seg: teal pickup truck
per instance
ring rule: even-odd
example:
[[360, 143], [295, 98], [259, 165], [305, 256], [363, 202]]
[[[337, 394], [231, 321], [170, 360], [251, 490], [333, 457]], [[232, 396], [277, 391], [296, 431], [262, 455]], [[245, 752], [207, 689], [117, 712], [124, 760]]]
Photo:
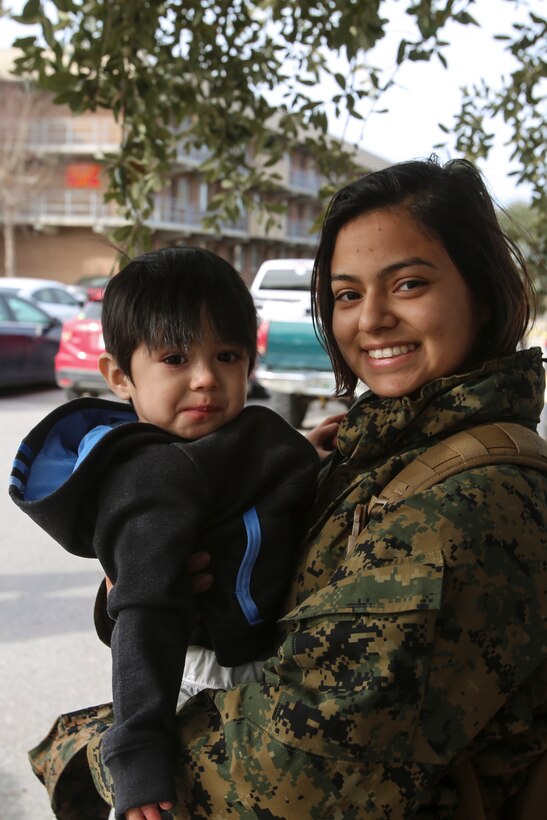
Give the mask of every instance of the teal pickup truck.
[[310, 315], [296, 319], [265, 318], [261, 321], [258, 337], [259, 357], [255, 373], [258, 380], [270, 393], [271, 407], [297, 428], [302, 426], [310, 403], [317, 399], [326, 400], [334, 397], [335, 381], [329, 358], [316, 336]]
[[334, 396], [335, 382], [329, 357], [316, 336], [311, 318], [310, 301], [310, 287], [313, 263], [313, 259], [273, 259], [265, 261], [260, 267], [250, 288], [261, 322], [258, 337], [259, 357], [255, 373], [257, 381], [270, 392], [271, 406], [295, 427], [301, 427], [310, 403], [316, 399], [327, 400]]

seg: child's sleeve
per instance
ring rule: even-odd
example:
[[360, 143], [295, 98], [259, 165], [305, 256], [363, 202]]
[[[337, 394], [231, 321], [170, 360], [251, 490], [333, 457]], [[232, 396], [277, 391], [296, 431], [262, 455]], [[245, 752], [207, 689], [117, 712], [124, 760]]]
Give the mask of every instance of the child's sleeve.
[[101, 488], [94, 539], [95, 551], [114, 587], [108, 597], [108, 613], [114, 621], [111, 643], [115, 724], [105, 739], [105, 759], [114, 779], [118, 814], [136, 805], [174, 799], [172, 760], [174, 749], [173, 725], [188, 639], [194, 620], [195, 607], [185, 563], [193, 548], [200, 519], [208, 498], [198, 473], [189, 461], [174, 447], [158, 445], [145, 447], [113, 469]]

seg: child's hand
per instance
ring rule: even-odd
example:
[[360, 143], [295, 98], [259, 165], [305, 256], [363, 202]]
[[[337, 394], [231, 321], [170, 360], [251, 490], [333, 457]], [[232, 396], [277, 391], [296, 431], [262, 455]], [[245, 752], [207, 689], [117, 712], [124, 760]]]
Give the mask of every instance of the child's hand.
[[317, 427], [305, 434], [308, 439], [314, 446], [320, 458], [324, 459], [330, 452], [336, 448], [336, 442], [339, 425], [346, 414], [343, 412], [338, 414], [330, 416], [323, 420]]
[[161, 803], [148, 804], [143, 806], [130, 809], [125, 813], [126, 820], [153, 820], [162, 820], [159, 809], [168, 810], [173, 808], [173, 802], [159, 802]]

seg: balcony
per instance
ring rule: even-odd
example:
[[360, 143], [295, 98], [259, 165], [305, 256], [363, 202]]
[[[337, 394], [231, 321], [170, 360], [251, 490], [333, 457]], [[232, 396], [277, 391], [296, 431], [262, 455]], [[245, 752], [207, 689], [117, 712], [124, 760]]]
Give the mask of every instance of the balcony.
[[298, 242], [312, 246], [316, 244], [318, 240], [318, 235], [317, 230], [314, 226], [314, 220], [311, 218], [295, 218], [288, 216], [286, 223], [286, 229], [287, 237]]
[[288, 182], [291, 189], [299, 191], [308, 194], [317, 195], [324, 181], [324, 177], [314, 169], [302, 169], [291, 165], [289, 169], [289, 178]]
[[[187, 202], [172, 196], [160, 194], [155, 197], [155, 206], [153, 214], [147, 222], [150, 226], [157, 230], [214, 233], [210, 230], [203, 227], [202, 220], [209, 215], [207, 211], [196, 204]], [[221, 222], [221, 230], [224, 235], [244, 238], [248, 236], [249, 231], [248, 216], [244, 211], [236, 222]]]
[[198, 149], [194, 146], [188, 144], [184, 139], [176, 143], [175, 158], [176, 163], [182, 166], [190, 168], [195, 168], [211, 156], [211, 152], [205, 145]]
[[[49, 227], [88, 227], [99, 232], [123, 225], [127, 222], [119, 212], [114, 202], [105, 203], [101, 193], [97, 191], [73, 189], [63, 190], [59, 189], [42, 192], [32, 199], [20, 204], [15, 219], [16, 224], [29, 224], [39, 230]], [[209, 229], [202, 228], [202, 219], [208, 214], [204, 210], [170, 196], [160, 194], [155, 196], [155, 206], [152, 214], [145, 223], [154, 230], [172, 231], [179, 233], [214, 233]], [[243, 238], [248, 236], [248, 218], [245, 212], [235, 223], [221, 223], [221, 230], [224, 235]]]
[[106, 117], [88, 116], [83, 115], [76, 117], [65, 117], [47, 118], [30, 121], [27, 140], [29, 151], [38, 154], [42, 153], [65, 154], [99, 155], [119, 150], [121, 135], [121, 129], [114, 121]]

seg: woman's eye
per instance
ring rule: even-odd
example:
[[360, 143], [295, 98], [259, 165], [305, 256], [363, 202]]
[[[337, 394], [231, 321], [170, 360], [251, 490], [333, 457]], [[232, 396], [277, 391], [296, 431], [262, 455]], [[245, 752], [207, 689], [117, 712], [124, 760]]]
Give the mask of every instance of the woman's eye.
[[360, 298], [360, 294], [355, 291], [342, 291], [334, 295], [335, 301], [352, 301], [356, 300]]
[[407, 292], [423, 286], [424, 284], [423, 280], [412, 279], [410, 280], [406, 280], [398, 285], [398, 290], [405, 292]]

